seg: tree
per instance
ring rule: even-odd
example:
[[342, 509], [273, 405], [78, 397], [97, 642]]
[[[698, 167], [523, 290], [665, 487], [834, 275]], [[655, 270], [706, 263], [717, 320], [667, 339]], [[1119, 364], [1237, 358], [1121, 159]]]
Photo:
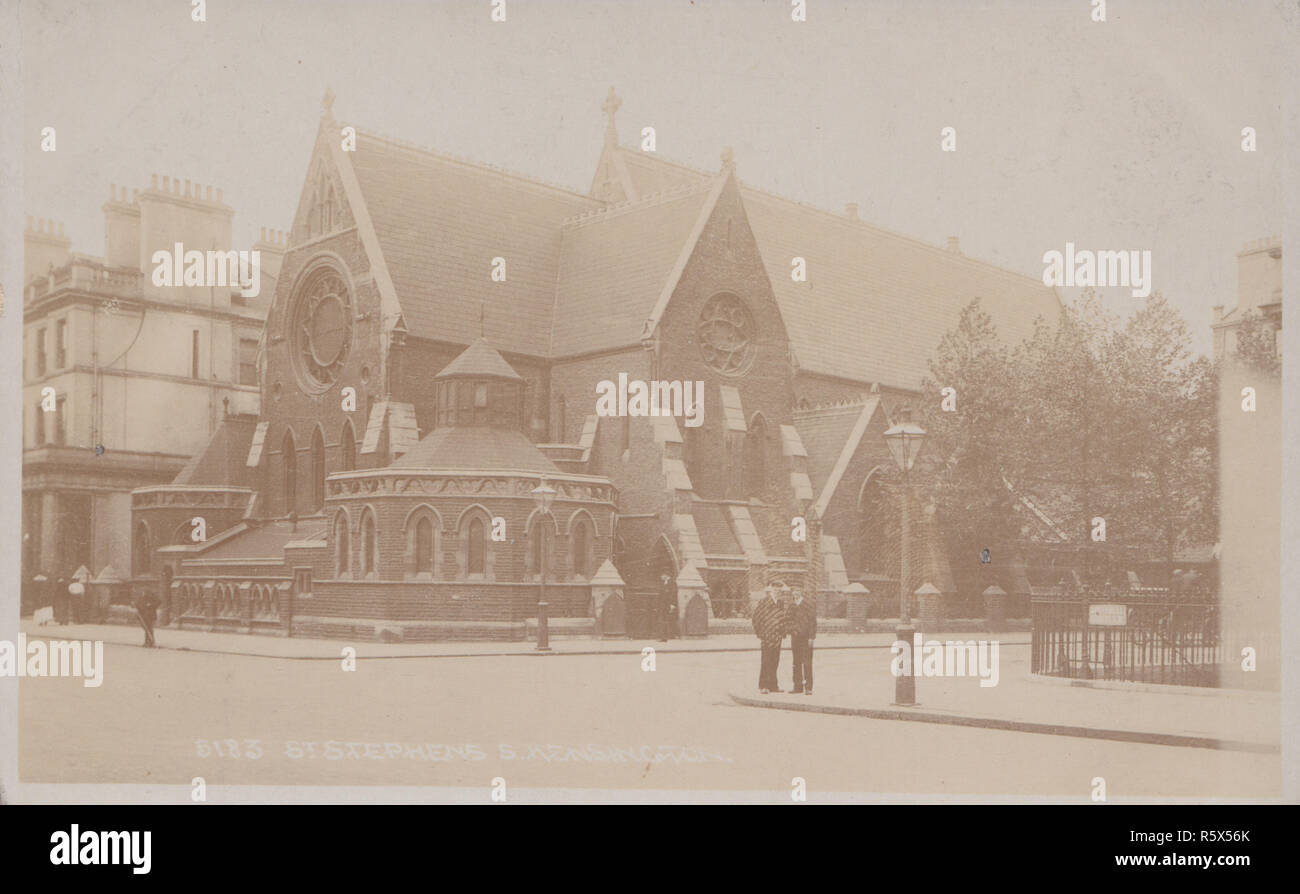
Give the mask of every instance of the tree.
[[931, 492], [950, 550], [956, 555], [974, 557], [985, 547], [997, 549], [1017, 536], [1019, 524], [1014, 511], [1015, 498], [1006, 483], [1019, 476], [1026, 460], [1026, 446], [1017, 428], [1019, 388], [1008, 351], [1000, 341], [991, 318], [976, 299], [962, 309], [956, 327], [945, 335], [929, 365], [931, 374], [923, 381], [919, 422], [928, 431], [928, 440], [918, 464], [920, 474], [913, 480], [932, 481]]
[[1280, 376], [1282, 360], [1277, 348], [1277, 337], [1275, 327], [1261, 316], [1254, 308], [1245, 314], [1235, 333], [1234, 359], [1262, 372]]
[[[1033, 335], [1010, 351], [1000, 345], [991, 319], [973, 301], [938, 346], [924, 387], [925, 424], [931, 434], [928, 473], [946, 533], [960, 550], [977, 549], [977, 542], [1023, 542], [1021, 522], [1030, 501], [1044, 509], [1068, 540], [1083, 549], [1086, 577], [1100, 578], [1135, 559], [1160, 557], [1171, 567], [1178, 547], [1214, 540], [1217, 521], [1215, 373], [1208, 359], [1192, 356], [1186, 323], [1158, 293], [1121, 324], [1090, 290], [1064, 310], [1059, 321], [1037, 320]], [[940, 388], [957, 388], [957, 410], [942, 411]], [[1105, 518], [1106, 541], [1092, 541], [1093, 518]]]

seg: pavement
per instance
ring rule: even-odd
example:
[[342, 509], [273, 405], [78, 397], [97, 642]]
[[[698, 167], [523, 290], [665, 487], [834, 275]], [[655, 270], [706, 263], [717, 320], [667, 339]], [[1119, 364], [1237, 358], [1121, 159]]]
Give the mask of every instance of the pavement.
[[[666, 641], [551, 636], [551, 652], [538, 652], [534, 641], [455, 641], [420, 643], [384, 643], [367, 640], [351, 642], [345, 639], [287, 638], [281, 636], [177, 629], [162, 627], [154, 629], [157, 648], [302, 660], [340, 660], [342, 647], [355, 647], [357, 659], [513, 656], [640, 655], [645, 647], [668, 653], [759, 652], [757, 641], [750, 633]], [[101, 640], [106, 643], [139, 646], [143, 640], [142, 628], [113, 624], [77, 624], [40, 626], [25, 618], [19, 627], [29, 638]], [[816, 641], [821, 649], [888, 649], [895, 637], [892, 633], [826, 634]], [[1029, 633], [1004, 634], [1001, 642], [1029, 647]], [[969, 633], [970, 638], [988, 635]]]
[[[834, 652], [851, 655], [854, 672], [821, 675], [812, 695], [786, 693], [765, 695], [728, 683], [730, 701], [745, 707], [863, 717], [878, 720], [932, 723], [1095, 739], [1272, 754], [1280, 753], [1280, 707], [1278, 693], [1191, 687], [1072, 681], [1029, 674], [1029, 633], [1001, 634], [997, 686], [982, 687], [977, 677], [917, 677], [917, 705], [903, 708], [894, 704], [895, 679], [890, 673], [892, 633], [825, 634], [816, 640], [816, 653]], [[757, 641], [741, 635], [670, 641], [613, 639], [552, 638], [550, 652], [538, 652], [533, 642], [477, 642], [393, 643], [299, 638], [158, 628], [156, 637], [159, 649], [312, 661], [339, 661], [344, 647], [352, 646], [358, 660], [460, 657], [548, 657], [640, 654], [647, 645], [660, 653], [754, 653], [754, 671], [757, 675]], [[39, 626], [27, 619], [20, 628], [28, 637], [101, 640], [106, 643], [139, 646], [142, 630], [116, 625]], [[783, 651], [779, 673], [782, 687], [790, 688], [791, 660], [788, 645]], [[942, 633], [943, 639], [984, 639], [988, 633]]]
[[[1030, 674], [1029, 651], [1002, 640], [997, 685], [982, 688], [977, 677], [916, 677], [916, 706], [902, 707], [894, 703], [896, 680], [890, 672], [890, 653], [873, 654], [858, 674], [816, 678], [812, 695], [733, 690], [729, 695], [735, 703], [750, 707], [866, 717], [873, 719], [943, 724], [1118, 741], [1273, 754], [1280, 753], [1280, 700], [1277, 692], [1067, 680]], [[789, 650], [784, 651], [778, 679], [785, 689], [791, 688]]]

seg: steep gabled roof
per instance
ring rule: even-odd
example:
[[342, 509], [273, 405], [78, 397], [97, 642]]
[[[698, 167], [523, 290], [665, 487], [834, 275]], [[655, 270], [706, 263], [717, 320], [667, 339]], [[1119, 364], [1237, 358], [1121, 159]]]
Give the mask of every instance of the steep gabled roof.
[[[749, 188], [741, 188], [746, 210], [801, 367], [804, 371], [916, 389], [927, 372], [929, 360], [944, 333], [955, 325], [962, 308], [978, 296], [1006, 344], [1014, 344], [1032, 335], [1034, 321], [1040, 315], [1055, 323], [1061, 308], [1054, 292], [1033, 279], [964, 257], [958, 253]], [[807, 282], [791, 281], [791, 258], [804, 257], [807, 267]]]
[[[888, 230], [775, 195], [742, 183], [740, 187], [745, 209], [802, 370], [860, 381], [875, 381], [914, 390], [928, 371], [928, 361], [944, 332], [956, 323], [961, 308], [978, 296], [1008, 345], [1031, 335], [1033, 324], [1039, 314], [1054, 322], [1061, 311], [1058, 296], [1038, 280]], [[716, 176], [653, 154], [621, 146], [618, 151], [634, 191], [683, 187]], [[793, 257], [806, 259], [808, 282], [794, 282], [789, 274]]]
[[[408, 332], [414, 337], [469, 344], [480, 335], [478, 308], [486, 304], [483, 335], [508, 352], [542, 356], [548, 355], [562, 222], [576, 214], [601, 207], [601, 203], [584, 195], [359, 131], [356, 152], [342, 153], [356, 177], [362, 199], [397, 296]], [[492, 280], [493, 258], [505, 259], [505, 282]]]
[[[809, 466], [818, 477], [814, 479], [817, 499], [813, 510], [818, 517], [824, 516], [872, 418], [880, 407], [880, 396], [872, 393], [861, 402], [850, 402], [843, 406], [796, 411], [795, 424], [804, 438], [809, 454]], [[827, 462], [833, 452], [833, 462], [827, 471]], [[816, 457], [813, 445], [807, 443], [810, 434], [814, 440]], [[808, 435], [804, 435], [804, 425], [809, 427]], [[842, 435], [847, 426], [847, 435]]]
[[563, 231], [550, 353], [557, 357], [636, 344], [648, 319], [688, 258], [716, 199], [719, 184], [703, 181], [666, 193], [613, 207], [569, 221]]
[[213, 485], [249, 486], [251, 482], [246, 465], [246, 460], [258, 421], [256, 416], [246, 415], [227, 415], [220, 423], [202, 450], [192, 456], [171, 482], [176, 485], [190, 485], [194, 486]]
[[794, 425], [806, 450], [808, 474], [815, 492], [820, 493], [827, 481], [862, 412], [863, 401], [859, 399], [831, 405], [797, 409], [794, 414]]

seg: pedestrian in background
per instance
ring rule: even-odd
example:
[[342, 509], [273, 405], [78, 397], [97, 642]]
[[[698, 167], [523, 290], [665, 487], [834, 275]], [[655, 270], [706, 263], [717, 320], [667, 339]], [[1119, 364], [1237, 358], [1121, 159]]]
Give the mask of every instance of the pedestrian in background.
[[812, 658], [813, 644], [816, 634], [816, 605], [815, 598], [804, 595], [803, 590], [796, 590], [789, 614], [789, 619], [793, 664], [793, 693], [811, 694], [813, 685]]
[[144, 647], [150, 648], [155, 647], [154, 630], [153, 631], [159, 601], [150, 590], [146, 590], [143, 595], [137, 598], [136, 608], [138, 617], [145, 633]]
[[760, 641], [761, 660], [758, 685], [760, 693], [780, 692], [777, 677], [781, 645], [786, 633], [787, 622], [785, 609], [777, 597], [775, 588], [770, 585], [765, 588], [765, 595], [755, 606], [752, 613], [752, 622], [754, 631]]
[[52, 592], [55, 622], [60, 625], [66, 625], [69, 620], [70, 602], [71, 596], [69, 592], [70, 579], [67, 573], [57, 575]]

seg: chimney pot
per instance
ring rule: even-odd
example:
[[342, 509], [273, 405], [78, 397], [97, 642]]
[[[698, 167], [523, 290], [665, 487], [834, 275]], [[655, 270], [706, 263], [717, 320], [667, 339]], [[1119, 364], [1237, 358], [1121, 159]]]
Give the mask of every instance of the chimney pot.
[[158, 186], [158, 175], [155, 173], [151, 175], [151, 189], [157, 190]]
[[957, 236], [949, 236], [947, 239], [947, 250], [954, 253], [960, 253], [959, 246], [959, 241]]
[[845, 204], [845, 213], [847, 217], [854, 220], [858, 220], [858, 203], [854, 202], [850, 202]]
[[185, 183], [185, 191], [184, 195], [188, 198], [192, 196], [191, 189], [191, 182], [188, 178], [184, 181]]
[[169, 193], [172, 191], [171, 182], [171, 177], [165, 174], [162, 178], [162, 184], [163, 192]]
[[223, 202], [223, 191], [219, 187], [216, 191], [216, 196], [217, 196], [216, 200], [219, 204]]
[[1221, 321], [1223, 317], [1224, 305], [1220, 304], [1212, 307], [1213, 317], [1213, 321], [1217, 323]]

